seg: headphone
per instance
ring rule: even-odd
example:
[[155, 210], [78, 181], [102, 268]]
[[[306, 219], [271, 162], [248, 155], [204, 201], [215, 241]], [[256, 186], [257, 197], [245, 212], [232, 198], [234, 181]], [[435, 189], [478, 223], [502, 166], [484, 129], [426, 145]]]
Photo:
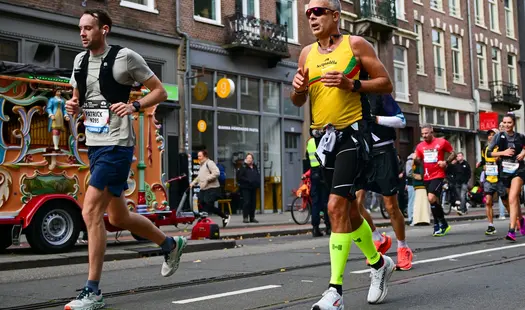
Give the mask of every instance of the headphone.
[[106, 30], [103, 30], [103, 34], [106, 34]]

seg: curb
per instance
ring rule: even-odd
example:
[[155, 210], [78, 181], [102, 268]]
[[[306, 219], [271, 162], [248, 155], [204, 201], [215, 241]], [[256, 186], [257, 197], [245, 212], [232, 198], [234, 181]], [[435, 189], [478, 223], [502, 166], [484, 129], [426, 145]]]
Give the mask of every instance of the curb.
[[[0, 262], [0, 271], [27, 269], [76, 264], [83, 264], [88, 263], [88, 256], [84, 253], [73, 253], [73, 256], [65, 256], [24, 261]], [[161, 256], [163, 255], [159, 247], [149, 246], [151, 247], [141, 247], [129, 248], [122, 250], [127, 252], [119, 253], [106, 253], [104, 257], [104, 261], [123, 260], [134, 259], [146, 257]], [[235, 248], [236, 244], [236, 240], [219, 240], [221, 241], [207, 243], [197, 244], [188, 243], [183, 252], [187, 253], [218, 250]]]

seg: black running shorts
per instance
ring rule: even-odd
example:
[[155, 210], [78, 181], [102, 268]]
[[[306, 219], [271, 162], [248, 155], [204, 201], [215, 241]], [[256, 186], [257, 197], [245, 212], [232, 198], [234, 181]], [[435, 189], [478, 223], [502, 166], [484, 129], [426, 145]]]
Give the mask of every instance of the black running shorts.
[[[342, 130], [342, 138], [336, 143], [332, 152], [326, 155], [325, 165], [323, 168], [323, 178], [330, 189], [330, 193], [336, 195], [346, 198], [351, 201], [356, 199], [355, 193], [358, 189], [363, 187], [366, 182], [364, 175], [364, 171], [369, 155], [365, 147], [365, 139], [367, 144], [370, 145], [371, 138], [368, 134], [364, 121], [359, 121], [359, 131], [355, 132], [350, 127]], [[358, 144], [355, 143], [353, 137], [358, 140]], [[317, 146], [320, 139], [316, 139]]]
[[371, 160], [366, 168], [365, 175], [367, 183], [364, 187], [365, 190], [374, 192], [386, 196], [392, 196], [398, 194], [398, 184], [400, 180], [398, 177], [398, 167], [397, 152], [395, 148], [391, 147], [391, 148], [379, 154], [374, 154]]
[[424, 182], [427, 193], [431, 193], [435, 195], [439, 199], [440, 195], [441, 196], [444, 179], [442, 178], [439, 178], [430, 180]]

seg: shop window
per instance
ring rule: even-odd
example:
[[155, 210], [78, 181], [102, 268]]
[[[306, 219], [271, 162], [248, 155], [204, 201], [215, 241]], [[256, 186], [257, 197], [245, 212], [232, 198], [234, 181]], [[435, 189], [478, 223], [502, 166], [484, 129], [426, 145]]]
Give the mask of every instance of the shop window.
[[455, 127], [457, 126], [456, 119], [456, 111], [450, 110], [447, 111], [448, 119], [448, 126]]
[[[253, 115], [245, 115], [236, 113], [224, 112], [217, 112], [218, 134], [220, 138], [217, 142], [218, 157], [217, 160], [225, 167], [228, 180], [235, 175], [236, 170], [242, 166], [245, 157], [248, 152], [254, 154], [254, 161], [262, 173], [262, 168], [260, 164], [262, 160], [259, 155], [260, 146], [259, 123], [260, 117]], [[226, 188], [227, 191], [234, 191], [236, 183], [232, 178], [231, 183], [227, 181]]]
[[263, 155], [261, 161], [261, 173], [264, 173], [264, 184], [265, 198], [264, 209], [271, 210], [282, 210], [282, 200], [280, 194], [282, 190], [281, 157], [281, 125], [280, 118], [276, 117], [263, 117], [263, 135], [264, 139], [263, 148]]
[[263, 96], [263, 106], [264, 112], [274, 113], [278, 114], [280, 113], [279, 84], [274, 82], [268, 81], [264, 81]]
[[[224, 108], [237, 109], [237, 98], [236, 94], [234, 94], [230, 97], [224, 99], [217, 96], [215, 92], [214, 92], [217, 102], [217, 107]], [[224, 73], [217, 73], [217, 79], [214, 84], [214, 87], [212, 88], [212, 92], [216, 86], [218, 81], [223, 78], [227, 78], [230, 79], [236, 84], [238, 83], [237, 78], [237, 76], [233, 75], [228, 75]]]
[[253, 111], [259, 111], [259, 80], [257, 79], [249, 78], [245, 77], [241, 77], [241, 83], [240, 87], [241, 95], [241, 109]]
[[436, 109], [436, 114], [437, 118], [436, 120], [436, 124], [443, 125], [445, 125], [445, 116], [446, 114], [444, 109]]
[[59, 49], [59, 64], [60, 68], [69, 69], [69, 70], [73, 70], [74, 63], [75, 57], [82, 51], [78, 51], [66, 49]]
[[214, 129], [213, 116], [213, 111], [196, 109], [192, 109], [192, 119], [191, 123], [192, 133], [192, 155], [195, 159], [198, 151], [204, 149], [208, 151], [209, 156], [213, 159], [214, 155], [214, 137], [213, 133]]
[[191, 78], [192, 98], [192, 104], [195, 104], [209, 106], [213, 106], [213, 94], [214, 86], [213, 77], [213, 73], [209, 71], [202, 71], [198, 69], [193, 69], [191, 76], [195, 78]]
[[467, 128], [465, 127], [467, 127], [467, 113], [463, 112], [459, 112], [459, 127]]
[[54, 67], [55, 65], [55, 52], [56, 48], [55, 44], [45, 43], [47, 42], [42, 42], [26, 41], [23, 49], [25, 56], [25, 62], [29, 64], [34, 64], [36, 65]]
[[292, 85], [287, 84], [283, 84], [282, 90], [282, 94], [284, 107], [284, 113], [285, 115], [294, 116], [300, 116], [300, 108], [294, 105], [290, 99], [290, 95], [293, 90], [293, 89]]
[[4, 39], [0, 39], [0, 61], [19, 62], [18, 46], [18, 42], [16, 41], [8, 40]]
[[162, 69], [163, 65], [159, 63], [149, 62], [147, 62], [147, 64], [149, 67], [160, 80], [162, 81], [162, 77], [163, 77], [162, 73]]

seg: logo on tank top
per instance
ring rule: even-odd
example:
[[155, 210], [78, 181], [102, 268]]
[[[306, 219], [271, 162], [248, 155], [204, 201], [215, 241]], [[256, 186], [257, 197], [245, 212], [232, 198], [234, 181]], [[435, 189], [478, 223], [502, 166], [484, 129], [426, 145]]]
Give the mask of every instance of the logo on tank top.
[[330, 58], [326, 58], [322, 63], [317, 65], [318, 68], [324, 67], [330, 65], [337, 65], [337, 61], [335, 60], [331, 60]]

